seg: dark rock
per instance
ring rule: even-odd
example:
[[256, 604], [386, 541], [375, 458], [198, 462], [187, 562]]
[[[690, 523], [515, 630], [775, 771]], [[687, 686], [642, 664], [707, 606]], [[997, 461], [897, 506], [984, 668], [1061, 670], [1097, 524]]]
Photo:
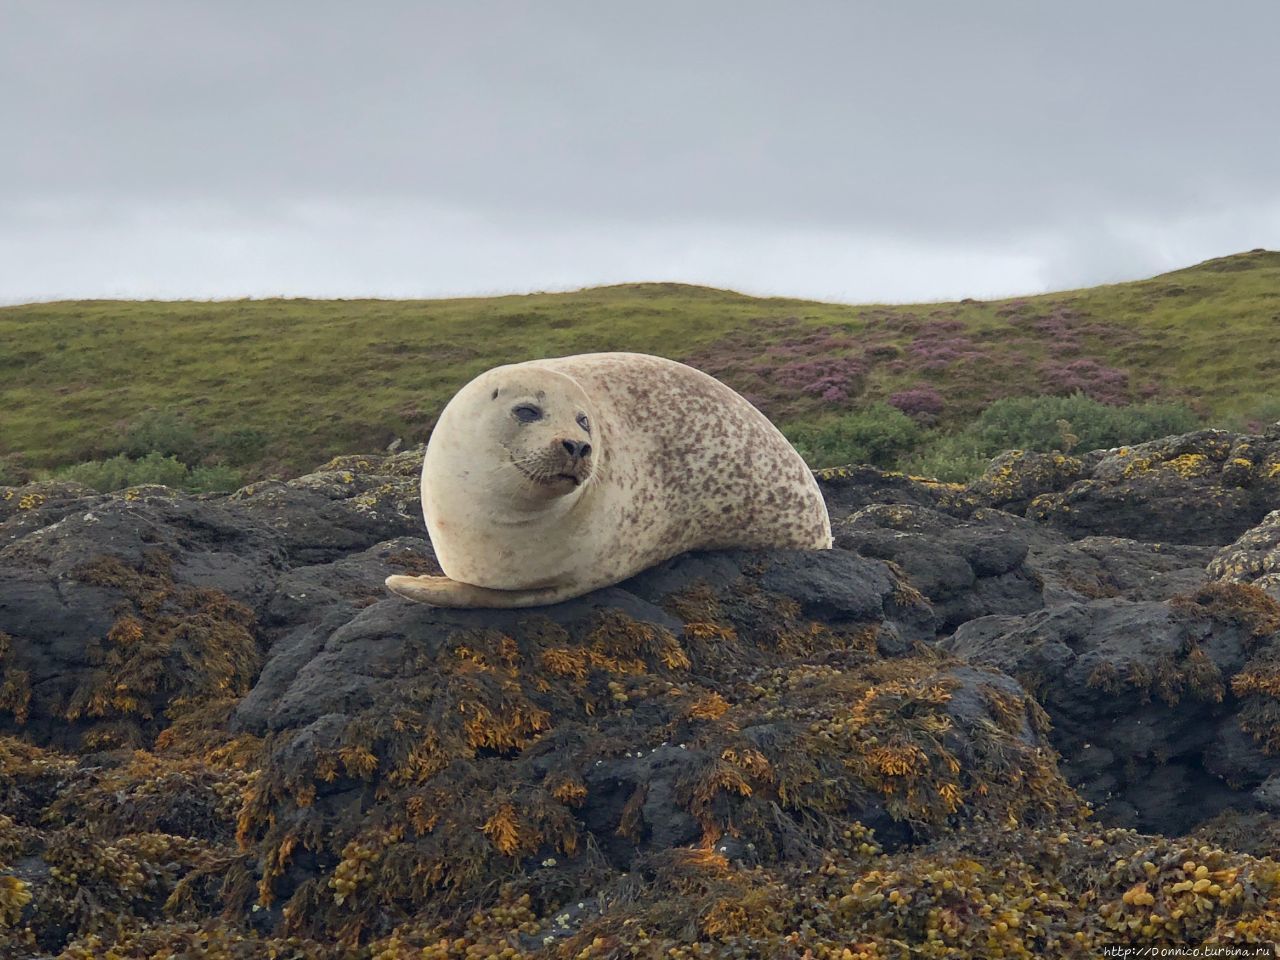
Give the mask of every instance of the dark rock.
[[1276, 769], [1274, 757], [1267, 753], [1259, 744], [1256, 738], [1242, 728], [1239, 717], [1232, 713], [1226, 715], [1218, 723], [1212, 737], [1213, 749], [1204, 754], [1204, 768], [1221, 783], [1237, 791], [1248, 791], [1270, 777]]
[[[342, 622], [329, 635], [309, 624], [275, 645], [258, 685], [237, 711], [237, 721], [245, 730], [280, 729], [306, 723], [324, 713], [357, 711], [369, 705], [369, 693], [385, 678], [408, 646], [433, 659], [452, 636], [487, 630], [520, 633], [531, 620], [548, 621], [580, 637], [603, 612], [612, 612], [683, 636], [684, 623], [663, 608], [679, 607], [682, 593], [701, 591], [710, 612], [713, 605], [721, 617], [766, 621], [759, 607], [782, 597], [796, 602], [804, 615], [847, 628], [887, 624], [910, 641], [931, 637], [929, 610], [917, 604], [900, 604], [894, 595], [900, 586], [883, 564], [835, 551], [787, 551], [768, 555], [730, 551], [679, 556], [619, 585], [574, 600], [532, 610], [445, 610], [389, 598], [357, 612], [355, 605], [336, 601], [341, 614], [321, 623]], [[362, 555], [361, 565], [397, 547], [384, 544]], [[338, 566], [332, 563], [321, 568], [303, 568], [304, 582], [315, 583], [316, 570]], [[376, 567], [365, 583], [386, 575], [386, 566]], [[297, 579], [283, 578], [280, 585], [287, 590], [299, 584]], [[270, 704], [268, 718], [258, 716], [262, 704]], [[285, 601], [275, 599], [271, 609], [279, 613]]]
[[1028, 564], [1044, 584], [1045, 605], [1114, 597], [1132, 600], [1161, 600], [1192, 591], [1206, 579], [1204, 564], [1214, 548], [1187, 544], [1156, 543], [1113, 537], [1086, 537], [1073, 541], [1060, 534], [1030, 524], [1037, 532], [1033, 539]]
[[[663, 849], [691, 844], [701, 837], [702, 831], [698, 822], [679, 802], [680, 783], [693, 779], [712, 760], [703, 749], [665, 742], [649, 748], [626, 752], [623, 756], [598, 761], [587, 769], [584, 776], [590, 802], [583, 806], [583, 823], [609, 859], [625, 868], [631, 867], [637, 854], [648, 848]], [[627, 805], [639, 797], [641, 805], [630, 815], [638, 819], [634, 834], [619, 833], [618, 829], [628, 815]]]
[[[431, 797], [433, 830], [414, 842], [419, 856], [494, 856], [489, 843], [466, 854], [480, 834], [498, 832], [515, 851], [525, 824], [537, 824], [538, 842], [519, 850], [539, 871], [564, 869], [565, 852], [547, 839], [566, 829], [578, 834], [616, 870], [638, 869], [645, 857], [689, 845], [734, 823], [733, 859], [753, 862], [820, 854], [842, 821], [858, 819], [888, 848], [918, 841], [949, 818], [976, 816], [989, 804], [1070, 804], [1047, 760], [1037, 709], [1014, 680], [997, 672], [940, 659], [921, 643], [935, 634], [932, 613], [885, 563], [838, 550], [700, 553], [678, 557], [619, 585], [566, 603], [526, 611], [441, 610], [387, 598], [354, 613], [326, 579], [320, 588], [329, 613], [277, 641], [257, 687], [236, 710], [236, 729], [272, 733], [273, 749], [263, 765], [263, 802], [246, 812], [269, 848], [294, 830], [340, 837], [366, 820], [393, 817], [415, 796]], [[932, 787], [873, 787], [882, 762], [894, 770], [901, 745], [891, 731], [898, 715], [923, 726], [910, 756], [922, 759], [921, 777], [985, 776], [999, 770], [999, 784], [961, 809]], [[293, 864], [278, 882], [283, 896], [327, 869], [319, 861]], [[309, 784], [305, 806], [290, 800], [290, 784]], [[435, 771], [418, 787], [409, 770]], [[859, 739], [882, 723], [884, 739]], [[1005, 768], [1018, 755], [1022, 774]], [[847, 726], [851, 708], [865, 718]]]
[[1088, 537], [1078, 540], [1034, 522], [997, 510], [979, 508], [959, 517], [928, 507], [900, 505], [870, 505], [835, 524], [835, 546], [894, 563], [928, 600], [938, 619], [938, 630], [943, 633], [983, 616], [1020, 614], [1064, 602], [1119, 597], [1136, 600], [1165, 599], [1191, 590], [1205, 580], [1204, 565], [1213, 552], [1211, 547], [1153, 543], [1110, 537]]
[[[1251, 807], [1248, 791], [1280, 769], [1280, 758], [1269, 754], [1246, 731], [1241, 701], [1232, 695], [1232, 683], [1258, 656], [1263, 636], [1239, 598], [1207, 593], [1166, 602], [1110, 599], [1066, 603], [1019, 617], [985, 617], [962, 625], [941, 647], [972, 662], [993, 666], [1021, 680], [1046, 710], [1053, 723], [1051, 738], [1064, 759], [1063, 773], [1114, 822], [1167, 833], [1180, 833], [1230, 807]], [[1276, 626], [1266, 623], [1265, 641], [1274, 643]]]
[[1272, 814], [1280, 814], [1280, 772], [1270, 776], [1253, 791], [1253, 797], [1261, 808]]
[[80, 570], [104, 556], [110, 556], [131, 567], [140, 567], [147, 556], [161, 553], [169, 558], [174, 578], [193, 587], [220, 591], [241, 602], [255, 607], [266, 593], [275, 575], [283, 568], [284, 556], [278, 538], [221, 500], [187, 497], [158, 486], [132, 489], [120, 495], [94, 495], [75, 510], [9, 541], [0, 551], [0, 564], [43, 573], [54, 580], [74, 579]]
[[870, 504], [905, 504], [935, 508], [962, 487], [925, 478], [909, 477], [899, 473], [886, 472], [870, 466], [851, 465], [817, 470], [815, 474], [833, 520], [838, 520]]
[[985, 615], [1029, 612], [1043, 605], [1041, 581], [1027, 563], [1030, 536], [1016, 518], [994, 511], [981, 511], [964, 521], [927, 507], [900, 505], [869, 505], [834, 526], [836, 547], [896, 564], [934, 609], [940, 631], [949, 631], [964, 622]]
[[1074, 457], [1055, 454], [1008, 454], [993, 461], [983, 478], [952, 501], [1008, 509], [1077, 537], [1099, 535], [1184, 544], [1223, 545], [1257, 523], [1280, 501], [1280, 426], [1259, 435], [1239, 435], [1210, 430]]
[[[497, 890], [531, 891], [565, 908], [536, 929], [559, 943], [592, 928], [643, 885], [678, 877], [697, 919], [741, 897], [716, 884], [784, 869], [816, 875], [837, 859], [850, 879], [884, 853], [936, 843], [998, 843], [992, 824], [1055, 851], [1079, 804], [1055, 763], [1111, 823], [1233, 837], [1280, 804], [1280, 607], [1265, 595], [1275, 517], [1244, 534], [1274, 493], [1279, 438], [1204, 433], [1084, 456], [1008, 455], [968, 490], [855, 467], [819, 475], [836, 527], [833, 551], [719, 551], [680, 555], [622, 583], [563, 604], [528, 610], [437, 610], [386, 595], [388, 573], [439, 573], [417, 503], [421, 452], [337, 459], [307, 477], [252, 485], [230, 496], [187, 496], [149, 486], [106, 496], [61, 483], [0, 490], [0, 846], [6, 870], [36, 891], [26, 916], [60, 915], [35, 941], [55, 955], [71, 936], [106, 927], [74, 912], [78, 902], [123, 923], [157, 919], [171, 894], [189, 917], [225, 916], [265, 934], [374, 938], [409, 918], [421, 928], [492, 905]], [[77, 873], [91, 894], [69, 901], [51, 871], [89, 859], [110, 864], [146, 863], [145, 897], [111, 873]], [[151, 952], [183, 953], [179, 941], [157, 941]], [[264, 891], [274, 904], [251, 910]]]
[[805, 615], [830, 621], [882, 619], [885, 615], [887, 603], [892, 602], [895, 583], [889, 571], [883, 564], [839, 552], [785, 551], [771, 555], [759, 583], [762, 589], [798, 600]]
[[52, 525], [76, 510], [83, 511], [100, 496], [91, 489], [81, 484], [62, 481], [49, 481], [17, 487], [0, 487], [0, 549], [12, 541], [23, 537], [35, 530]]
[[392, 538], [421, 536], [424, 530], [417, 477], [421, 467], [420, 450], [384, 457], [340, 457], [311, 474], [289, 481], [266, 481], [250, 485], [232, 495], [228, 502], [244, 515], [264, 525], [278, 535], [291, 563], [324, 563]]
[[9, 541], [0, 551], [0, 636], [6, 637], [0, 663], [5, 705], [12, 718], [1, 723], [20, 726], [35, 742], [73, 744], [88, 735], [117, 743], [144, 744], [164, 726], [163, 712], [172, 701], [220, 690], [245, 692], [258, 664], [251, 622], [284, 563], [276, 536], [211, 500], [185, 497], [160, 488], [137, 488], [119, 496], [94, 495], [79, 508]]
[[264, 608], [261, 621], [264, 628], [290, 628], [309, 623], [326, 615], [331, 606], [341, 604], [355, 610], [387, 597], [384, 580], [391, 574], [441, 574], [428, 540], [415, 537], [403, 537], [376, 544], [362, 551], [328, 563], [295, 567], [281, 574], [274, 582], [274, 589]]

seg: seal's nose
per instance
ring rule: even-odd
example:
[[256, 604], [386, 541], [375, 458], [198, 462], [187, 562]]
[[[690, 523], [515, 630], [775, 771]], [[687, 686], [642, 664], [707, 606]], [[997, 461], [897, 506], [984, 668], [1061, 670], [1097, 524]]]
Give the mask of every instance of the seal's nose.
[[568, 439], [561, 440], [562, 447], [575, 459], [583, 459], [591, 453], [591, 447], [589, 443], [576, 441]]

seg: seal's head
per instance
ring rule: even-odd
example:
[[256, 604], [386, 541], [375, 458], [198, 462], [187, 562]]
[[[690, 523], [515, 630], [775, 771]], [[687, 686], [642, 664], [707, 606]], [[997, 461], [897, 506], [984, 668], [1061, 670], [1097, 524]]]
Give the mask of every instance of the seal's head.
[[599, 441], [587, 393], [571, 378], [555, 371], [520, 365], [491, 371], [464, 388], [465, 433], [476, 461], [487, 463], [484, 484], [489, 490], [509, 497], [511, 501], [544, 502], [576, 493], [588, 483], [599, 460]]

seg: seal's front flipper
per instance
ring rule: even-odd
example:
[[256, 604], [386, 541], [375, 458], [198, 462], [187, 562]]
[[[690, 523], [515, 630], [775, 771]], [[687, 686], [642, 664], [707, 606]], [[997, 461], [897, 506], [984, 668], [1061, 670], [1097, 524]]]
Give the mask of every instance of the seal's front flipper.
[[386, 586], [395, 594], [417, 602], [445, 608], [483, 608], [496, 609], [529, 607], [551, 604], [577, 596], [588, 591], [569, 587], [557, 587], [528, 590], [496, 590], [471, 585], [440, 576], [414, 576], [392, 575], [385, 580]]

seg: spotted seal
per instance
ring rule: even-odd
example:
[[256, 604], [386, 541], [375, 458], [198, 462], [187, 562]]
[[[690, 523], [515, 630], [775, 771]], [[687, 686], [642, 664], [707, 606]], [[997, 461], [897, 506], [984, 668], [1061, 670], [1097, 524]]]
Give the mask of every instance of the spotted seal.
[[659, 562], [691, 549], [831, 548], [832, 538], [827, 508], [811, 471], [782, 434], [749, 402], [716, 379], [689, 366], [660, 357], [629, 353], [594, 353], [506, 365], [486, 371], [462, 388], [443, 410], [427, 448], [421, 479], [423, 515], [444, 576], [390, 576], [386, 586], [403, 597], [441, 607], [524, 608], [558, 602], [619, 582]]

